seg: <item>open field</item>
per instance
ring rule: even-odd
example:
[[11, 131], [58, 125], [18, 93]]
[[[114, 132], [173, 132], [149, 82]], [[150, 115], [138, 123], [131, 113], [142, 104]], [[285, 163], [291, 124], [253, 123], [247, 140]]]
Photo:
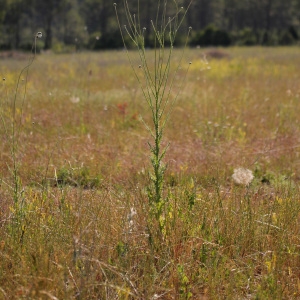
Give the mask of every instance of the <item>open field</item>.
[[[45, 54], [38, 55], [29, 70], [27, 81], [25, 70], [20, 77], [19, 88], [14, 98], [18, 76], [28, 60], [24, 56], [0, 59], [0, 112], [1, 116], [0, 171], [0, 299], [300, 299], [300, 103], [300, 48], [254, 48], [198, 49], [187, 50], [171, 93], [181, 91], [164, 134], [163, 144], [171, 143], [164, 160], [168, 166], [165, 176], [164, 192], [168, 207], [164, 214], [164, 226], [161, 232], [156, 220], [149, 217], [148, 193], [150, 163], [148, 142], [151, 137], [140, 117], [147, 123], [151, 122], [150, 113], [125, 53], [121, 51], [53, 55]], [[240, 167], [253, 171], [254, 179], [249, 186], [237, 185], [232, 178], [233, 170]], [[138, 69], [139, 63], [132, 52], [134, 67]], [[175, 50], [174, 61], [179, 57], [179, 50]]]

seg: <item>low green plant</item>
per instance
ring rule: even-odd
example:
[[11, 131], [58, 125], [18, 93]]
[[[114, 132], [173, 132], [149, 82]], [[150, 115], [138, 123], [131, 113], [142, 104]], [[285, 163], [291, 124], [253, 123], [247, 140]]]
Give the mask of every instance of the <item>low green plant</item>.
[[99, 176], [93, 177], [90, 176], [90, 170], [86, 166], [74, 167], [70, 166], [66, 167], [65, 166], [55, 171], [55, 176], [53, 186], [61, 187], [68, 186], [79, 187], [85, 189], [95, 188], [100, 186], [101, 178], [100, 180]]

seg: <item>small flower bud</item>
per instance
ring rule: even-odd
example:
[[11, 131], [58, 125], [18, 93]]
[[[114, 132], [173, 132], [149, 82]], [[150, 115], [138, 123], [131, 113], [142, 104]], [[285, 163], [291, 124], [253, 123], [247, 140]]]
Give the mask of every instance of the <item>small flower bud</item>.
[[37, 38], [42, 38], [42, 32], [37, 32], [36, 37]]
[[118, 5], [115, 3], [113, 3], [113, 6], [116, 7]]

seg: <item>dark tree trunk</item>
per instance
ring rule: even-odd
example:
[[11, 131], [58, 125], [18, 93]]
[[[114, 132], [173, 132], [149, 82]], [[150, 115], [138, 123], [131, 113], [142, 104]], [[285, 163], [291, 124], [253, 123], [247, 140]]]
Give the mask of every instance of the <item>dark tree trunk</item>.
[[193, 11], [192, 13], [192, 4], [190, 7], [189, 6], [190, 4], [191, 1], [189, 0], [185, 0], [184, 5], [184, 9], [187, 9], [189, 7], [189, 9], [187, 12], [186, 17], [186, 21], [188, 26], [192, 26], [193, 22], [192, 15]]
[[271, 26], [271, 20], [272, 6], [273, 0], [268, 0], [265, 8], [265, 28], [267, 31], [270, 30]]
[[18, 20], [15, 27], [15, 48], [18, 49], [20, 45], [20, 25]]
[[47, 18], [46, 27], [45, 32], [46, 30], [45, 42], [44, 49], [51, 49], [52, 45], [52, 16], [50, 16]]
[[108, 13], [108, 9], [107, 5], [108, 1], [103, 1], [102, 5], [100, 22], [100, 29], [102, 34], [108, 33], [107, 32], [107, 27]]

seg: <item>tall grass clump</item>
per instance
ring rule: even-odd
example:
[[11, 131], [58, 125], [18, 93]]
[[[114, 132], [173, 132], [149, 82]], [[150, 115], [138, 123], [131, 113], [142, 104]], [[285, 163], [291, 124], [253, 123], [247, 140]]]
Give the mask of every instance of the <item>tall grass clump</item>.
[[42, 33], [38, 32], [34, 37], [31, 53], [33, 54], [29, 58], [28, 63], [19, 73], [14, 91], [10, 96], [8, 89], [5, 85], [7, 80], [3, 77], [4, 91], [4, 100], [2, 103], [2, 107], [0, 111], [0, 116], [4, 132], [4, 136], [9, 148], [10, 157], [10, 161], [7, 165], [11, 175], [11, 180], [7, 182], [2, 180], [2, 181], [9, 189], [12, 193], [13, 205], [10, 207], [13, 214], [13, 221], [11, 229], [13, 234], [17, 234], [21, 243], [24, 233], [24, 226], [21, 224], [24, 217], [25, 208], [24, 207], [25, 203], [23, 195], [24, 189], [23, 191], [22, 183], [19, 172], [20, 164], [20, 160], [19, 158], [21, 154], [20, 145], [20, 136], [22, 127], [24, 107], [26, 98], [29, 69], [33, 63], [36, 56], [37, 40], [42, 38]]
[[[167, 9], [169, 4], [168, 1], [158, 1], [157, 6], [157, 10], [155, 18], [150, 23], [152, 28], [147, 28], [143, 27], [139, 14], [139, 0], [137, 4], [137, 14], [132, 14], [128, 1], [123, 1], [127, 25], [122, 26], [118, 17], [117, 4], [114, 4], [117, 18], [126, 53], [134, 74], [140, 86], [144, 98], [148, 106], [151, 116], [150, 122], [141, 117], [141, 119], [150, 134], [151, 139], [148, 143], [150, 154], [150, 158], [152, 169], [149, 173], [150, 184], [147, 188], [147, 193], [150, 209], [150, 224], [154, 219], [156, 223], [156, 229], [154, 233], [149, 227], [149, 232], [150, 242], [153, 243], [153, 235], [158, 234], [162, 240], [166, 230], [166, 217], [170, 209], [168, 205], [169, 198], [165, 190], [165, 172], [167, 168], [164, 158], [169, 145], [164, 143], [164, 133], [169, 119], [182, 87], [189, 64], [187, 64], [186, 70], [180, 73], [183, 63], [184, 55], [191, 29], [191, 26], [187, 31], [185, 43], [180, 56], [175, 58], [173, 54], [174, 46], [180, 27], [182, 24], [188, 8], [179, 7], [177, 1], [174, 1], [174, 11], [173, 15], [169, 15]], [[153, 37], [153, 49], [149, 51], [146, 47], [146, 33], [148, 30]], [[129, 47], [132, 47], [137, 50], [138, 55], [137, 59], [132, 57]], [[180, 83], [176, 78], [180, 74]]]

